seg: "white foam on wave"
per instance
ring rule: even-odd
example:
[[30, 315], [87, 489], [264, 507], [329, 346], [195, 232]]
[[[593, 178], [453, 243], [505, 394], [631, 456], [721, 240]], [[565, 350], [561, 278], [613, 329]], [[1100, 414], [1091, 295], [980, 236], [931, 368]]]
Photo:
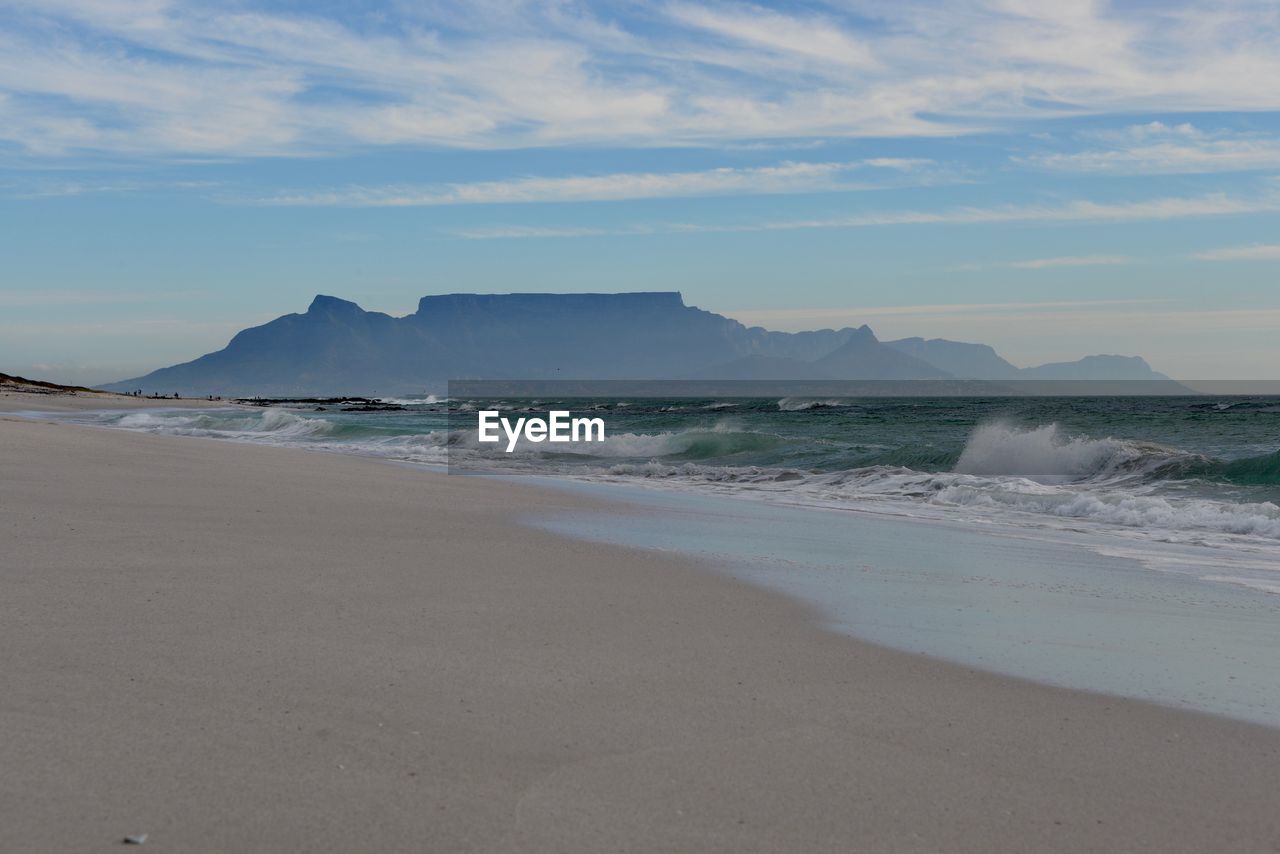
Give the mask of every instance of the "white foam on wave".
[[[780, 501], [862, 509], [908, 510], [925, 506], [953, 512], [961, 517], [1029, 526], [1060, 527], [1065, 521], [1076, 527], [1118, 530], [1155, 541], [1229, 544], [1255, 540], [1271, 550], [1280, 542], [1280, 507], [1269, 502], [1243, 503], [1197, 498], [1178, 498], [1076, 484], [1047, 484], [1034, 479], [999, 475], [974, 475], [955, 472], [927, 473], [899, 467], [876, 466], [848, 471], [813, 473], [790, 469], [666, 463], [656, 460], [641, 464], [618, 464], [596, 473], [603, 477], [639, 478], [676, 487], [726, 489]], [[565, 470], [560, 473], [593, 476], [589, 472]]]
[[847, 407], [851, 405], [849, 401], [840, 399], [828, 398], [829, 399], [797, 398], [787, 397], [779, 400], [776, 405], [780, 411], [804, 411], [815, 409]]
[[982, 507], [1084, 520], [1147, 531], [1156, 539], [1186, 539], [1196, 531], [1280, 539], [1280, 507], [1271, 503], [1237, 503], [1207, 499], [1175, 498], [1127, 493], [1123, 491], [1078, 490], [1067, 488], [1050, 488], [1040, 493], [1020, 487], [1015, 481], [984, 484], [956, 481], [938, 490], [931, 499], [932, 503], [965, 507]]
[[129, 413], [117, 418], [114, 414], [103, 418], [104, 422], [123, 428], [141, 430], [159, 430], [182, 427], [195, 422], [196, 416], [192, 415], [182, 415], [160, 411], [156, 412], [144, 412]]
[[431, 405], [447, 403], [451, 400], [446, 396], [438, 396], [433, 394], [429, 394], [422, 397], [415, 397], [399, 398], [395, 397], [383, 398], [377, 398], [381, 404], [408, 406]]
[[283, 441], [327, 435], [335, 429], [333, 422], [318, 418], [307, 418], [282, 409], [268, 408], [259, 413], [246, 413], [240, 410], [232, 410], [194, 413], [189, 411], [133, 412], [122, 416], [108, 415], [103, 417], [102, 423], [125, 429], [179, 435]]
[[1195, 456], [1156, 444], [1109, 438], [1100, 439], [1067, 435], [1056, 423], [1026, 429], [1003, 422], [991, 422], [977, 427], [971, 435], [954, 468], [955, 472], [976, 475], [1003, 475], [1037, 479], [1068, 480], [1142, 477], [1175, 460]]

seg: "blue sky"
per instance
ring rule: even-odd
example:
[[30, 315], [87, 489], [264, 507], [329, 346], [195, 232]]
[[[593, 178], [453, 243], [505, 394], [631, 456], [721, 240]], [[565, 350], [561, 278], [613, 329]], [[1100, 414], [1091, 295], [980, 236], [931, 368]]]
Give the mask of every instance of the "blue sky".
[[1061, 2], [985, 0], [755, 4], [710, 2], [202, 3], [159, 0], [0, 0], [0, 370], [89, 382], [116, 379], [219, 349], [236, 330], [305, 307], [317, 291], [347, 297], [371, 309], [406, 314], [422, 294], [448, 292], [681, 290], [689, 303], [775, 329], [870, 324], [883, 339], [908, 335], [984, 341], [1023, 366], [1100, 352], [1144, 355], [1156, 368], [1185, 379], [1276, 378], [1280, 352], [1280, 6], [1273, 2]]

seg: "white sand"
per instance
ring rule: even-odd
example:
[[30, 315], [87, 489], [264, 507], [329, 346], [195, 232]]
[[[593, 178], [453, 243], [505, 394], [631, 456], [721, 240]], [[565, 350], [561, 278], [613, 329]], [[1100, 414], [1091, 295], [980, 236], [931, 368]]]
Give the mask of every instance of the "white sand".
[[[148, 833], [147, 847], [167, 851], [1275, 851], [1280, 845], [1280, 731], [1132, 702], [1034, 685], [867, 645], [825, 632], [796, 604], [673, 558], [565, 539], [522, 527], [512, 518], [534, 502], [572, 508], [575, 498], [522, 486], [440, 475], [336, 455], [13, 420], [0, 419], [0, 851], [107, 851], [128, 834]], [[0, 399], [0, 409], [40, 408]]]

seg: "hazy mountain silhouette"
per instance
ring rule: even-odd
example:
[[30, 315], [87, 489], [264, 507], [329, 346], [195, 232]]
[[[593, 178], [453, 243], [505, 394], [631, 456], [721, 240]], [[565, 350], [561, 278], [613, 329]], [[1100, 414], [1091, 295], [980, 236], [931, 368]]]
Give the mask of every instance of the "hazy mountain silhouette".
[[1000, 357], [989, 345], [958, 342], [941, 339], [908, 338], [884, 343], [891, 347], [946, 370], [957, 378], [988, 380], [1038, 380], [1127, 382], [1131, 381], [1172, 382], [1169, 377], [1153, 370], [1145, 360], [1138, 356], [1092, 355], [1075, 361], [1052, 363], [1034, 367], [1018, 368]]
[[[1018, 371], [985, 346], [916, 338], [882, 344], [868, 327], [790, 333], [769, 331], [687, 305], [676, 291], [611, 294], [456, 294], [422, 297], [415, 313], [402, 317], [366, 311], [353, 302], [319, 294], [304, 314], [290, 314], [236, 334], [224, 349], [187, 362], [104, 387], [109, 389], [196, 395], [317, 395], [358, 393], [388, 396], [442, 389], [449, 379], [607, 379], [901, 380], [963, 378], [1004, 379], [1002, 366]], [[1129, 377], [1095, 376], [1108, 370], [1135, 372], [1135, 363], [1115, 357], [1091, 357], [1080, 362], [1082, 375], [1072, 377], [1070, 365], [1046, 365], [1036, 379], [1117, 379]], [[1140, 379], [1160, 378], [1138, 359], [1147, 372]]]
[[1091, 355], [1076, 361], [1068, 362], [1050, 363], [1035, 367], [1022, 369], [1020, 377], [1026, 379], [1053, 380], [1170, 380], [1167, 376], [1153, 370], [1143, 358], [1136, 356], [1102, 355]]
[[899, 352], [879, 342], [870, 328], [865, 325], [855, 330], [840, 330], [846, 334], [845, 341], [818, 358], [808, 361], [787, 357], [753, 354], [697, 372], [693, 375], [700, 379], [765, 380], [906, 380], [951, 378], [950, 374], [908, 354]]
[[883, 342], [888, 346], [942, 369], [959, 378], [990, 380], [1017, 379], [1020, 369], [1003, 359], [989, 345], [957, 342], [943, 339], [928, 339], [915, 337]]
[[831, 377], [837, 379], [890, 379], [895, 380], [951, 378], [953, 374], [938, 366], [897, 350], [880, 342], [869, 327], [864, 324], [841, 346], [814, 362]]

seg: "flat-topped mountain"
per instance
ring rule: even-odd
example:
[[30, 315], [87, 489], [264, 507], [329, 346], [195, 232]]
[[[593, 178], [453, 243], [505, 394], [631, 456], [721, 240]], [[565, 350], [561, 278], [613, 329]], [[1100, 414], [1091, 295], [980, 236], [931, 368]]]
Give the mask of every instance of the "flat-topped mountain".
[[442, 389], [449, 380], [516, 379], [764, 379], [897, 380], [1006, 377], [971, 372], [970, 363], [956, 357], [957, 348], [978, 348], [987, 363], [1012, 367], [983, 345], [911, 339], [884, 344], [867, 327], [787, 333], [746, 326], [731, 318], [686, 305], [677, 291], [608, 294], [449, 294], [422, 297], [415, 313], [400, 317], [365, 310], [355, 303], [332, 296], [317, 295], [306, 312], [286, 315], [236, 334], [223, 350], [105, 388], [189, 395], [317, 395], [358, 393], [388, 396]]

